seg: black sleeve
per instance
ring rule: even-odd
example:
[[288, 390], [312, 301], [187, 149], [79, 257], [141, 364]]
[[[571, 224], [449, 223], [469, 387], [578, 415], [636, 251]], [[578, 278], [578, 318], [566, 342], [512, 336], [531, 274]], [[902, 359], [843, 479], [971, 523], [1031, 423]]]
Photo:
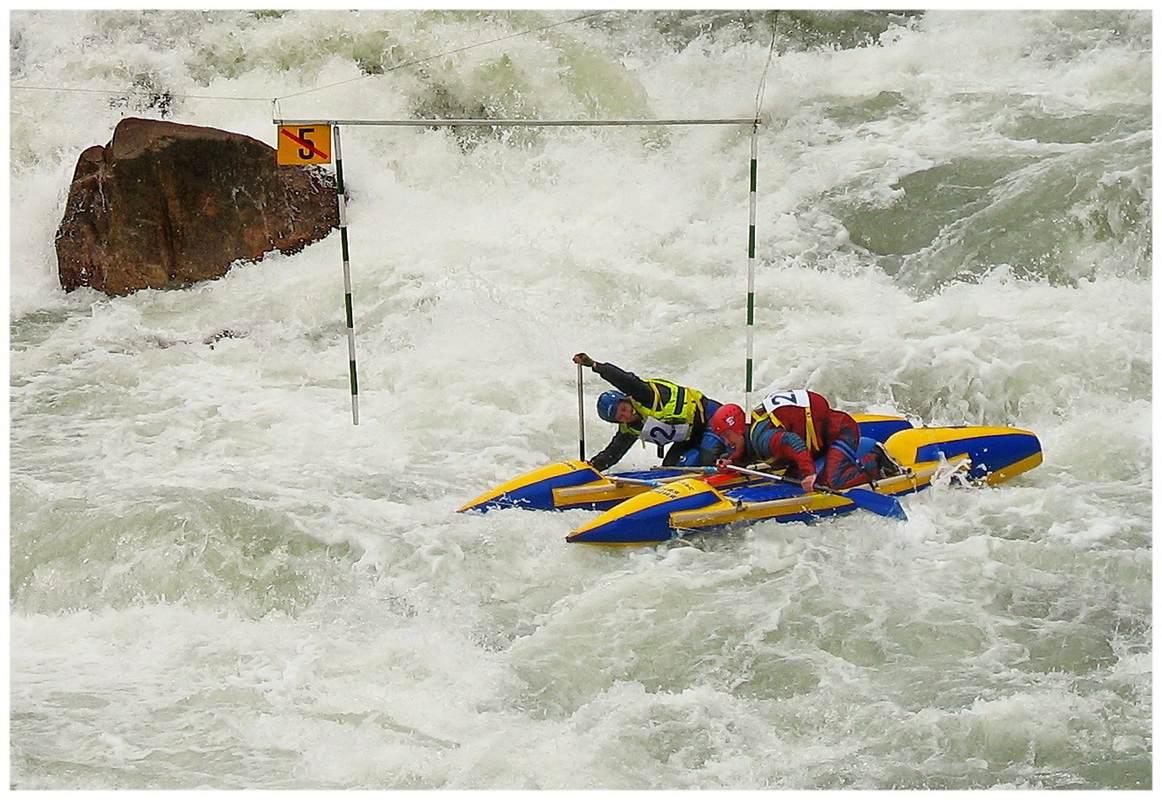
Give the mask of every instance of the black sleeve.
[[616, 388], [645, 406], [652, 407], [654, 403], [654, 392], [650, 385], [632, 373], [627, 372], [612, 364], [598, 362], [593, 365], [593, 370]]
[[590, 464], [599, 471], [604, 471], [623, 458], [638, 438], [632, 434], [618, 431], [604, 449], [589, 460]]

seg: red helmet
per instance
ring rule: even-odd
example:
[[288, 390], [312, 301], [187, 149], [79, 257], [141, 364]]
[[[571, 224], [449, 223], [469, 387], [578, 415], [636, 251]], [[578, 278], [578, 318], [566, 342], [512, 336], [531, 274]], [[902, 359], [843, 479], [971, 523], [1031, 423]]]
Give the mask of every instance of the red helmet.
[[735, 404], [727, 404], [720, 407], [711, 417], [708, 423], [709, 428], [712, 433], [719, 436], [727, 430], [731, 430], [741, 435], [745, 433], [746, 423], [746, 415], [742, 408]]

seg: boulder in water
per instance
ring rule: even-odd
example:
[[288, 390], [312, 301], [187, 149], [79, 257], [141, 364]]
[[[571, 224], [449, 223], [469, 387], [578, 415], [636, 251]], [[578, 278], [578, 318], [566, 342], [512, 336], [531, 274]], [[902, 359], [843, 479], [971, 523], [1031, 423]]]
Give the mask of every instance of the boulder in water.
[[335, 181], [330, 172], [314, 166], [278, 166], [274, 148], [249, 137], [217, 129], [127, 117], [118, 124], [108, 145], [88, 147], [79, 157], [56, 242], [59, 279], [66, 292], [86, 285], [115, 297], [146, 288], [177, 288], [223, 276], [236, 261], [258, 261], [271, 250], [291, 254], [322, 238], [338, 225]]

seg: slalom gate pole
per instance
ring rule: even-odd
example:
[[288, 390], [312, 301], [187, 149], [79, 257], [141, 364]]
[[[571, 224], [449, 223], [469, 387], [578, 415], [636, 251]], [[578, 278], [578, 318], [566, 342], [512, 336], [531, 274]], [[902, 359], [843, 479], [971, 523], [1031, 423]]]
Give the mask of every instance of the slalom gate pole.
[[754, 324], [757, 193], [757, 167], [758, 129], [761, 119], [766, 80], [775, 52], [779, 11], [776, 9], [772, 26], [771, 42], [756, 93], [755, 108], [751, 137], [749, 211], [748, 274], [746, 356], [746, 412], [749, 416], [752, 406], [751, 395], [753, 390]]
[[584, 428], [584, 409], [583, 386], [583, 366], [577, 363], [577, 385], [578, 407], [579, 443], [579, 460], [586, 461], [585, 431]]
[[337, 194], [342, 253], [349, 363], [350, 384], [352, 408], [352, 420], [354, 425], [359, 425], [358, 408], [358, 385], [356, 365], [352, 291], [347, 224], [345, 188], [344, 184], [340, 136], [340, 127], [336, 124], [333, 128], [333, 147], [336, 166]]
[[754, 327], [755, 295], [756, 216], [757, 210], [757, 145], [759, 120], [756, 114], [751, 136], [750, 163], [748, 262], [747, 324], [746, 345], [746, 372], [745, 389], [746, 409], [748, 413], [751, 407], [751, 395], [753, 391]]

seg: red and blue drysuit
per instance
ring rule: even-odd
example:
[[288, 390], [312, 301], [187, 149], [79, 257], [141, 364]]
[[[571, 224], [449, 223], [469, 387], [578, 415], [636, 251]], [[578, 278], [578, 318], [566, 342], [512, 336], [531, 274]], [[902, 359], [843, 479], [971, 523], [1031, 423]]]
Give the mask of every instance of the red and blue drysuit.
[[778, 468], [785, 468], [787, 477], [802, 479], [815, 473], [817, 484], [832, 489], [842, 489], [876, 480], [880, 475], [873, 449], [876, 441], [868, 439], [862, 441], [858, 423], [847, 413], [833, 409], [822, 395], [805, 390], [774, 392], [752, 411], [746, 439], [746, 453], [732, 456], [733, 461], [765, 461]]

